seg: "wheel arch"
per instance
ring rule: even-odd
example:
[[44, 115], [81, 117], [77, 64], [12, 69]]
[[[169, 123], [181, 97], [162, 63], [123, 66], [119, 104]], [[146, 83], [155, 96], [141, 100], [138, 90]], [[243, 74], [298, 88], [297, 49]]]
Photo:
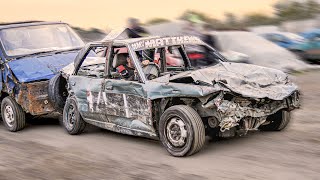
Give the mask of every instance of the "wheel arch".
[[0, 103], [5, 97], [10, 96], [9, 93], [2, 91], [1, 92], [0, 99]]
[[162, 98], [153, 100], [152, 103], [152, 114], [153, 124], [158, 136], [158, 130], [160, 118], [164, 111], [170, 107], [172, 106], [179, 105], [187, 105], [197, 111], [196, 106], [200, 101], [198, 98], [190, 97], [168, 97], [166, 98]]

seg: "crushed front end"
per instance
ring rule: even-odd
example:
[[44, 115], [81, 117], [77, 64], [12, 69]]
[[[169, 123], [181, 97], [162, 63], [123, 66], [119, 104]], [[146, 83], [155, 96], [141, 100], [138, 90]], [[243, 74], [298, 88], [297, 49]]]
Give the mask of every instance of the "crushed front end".
[[287, 97], [282, 100], [273, 100], [266, 98], [259, 99], [247, 98], [227, 92], [227, 93], [222, 91], [219, 93], [217, 93], [208, 98], [207, 102], [200, 103], [197, 107], [199, 113], [202, 117], [206, 117], [206, 120], [208, 128], [213, 131], [215, 135], [226, 137], [231, 137], [237, 135], [245, 135], [248, 131], [261, 129], [260, 128], [276, 121], [275, 116], [280, 112], [285, 112], [289, 115], [292, 110], [300, 107], [300, 97], [299, 91], [294, 91], [291, 95]]

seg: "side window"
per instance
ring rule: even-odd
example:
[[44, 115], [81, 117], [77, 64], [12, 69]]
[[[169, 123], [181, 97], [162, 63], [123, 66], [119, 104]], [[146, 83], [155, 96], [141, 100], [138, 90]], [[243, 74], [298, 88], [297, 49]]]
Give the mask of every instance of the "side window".
[[99, 78], [103, 78], [106, 65], [106, 56], [98, 55], [95, 53], [97, 50], [98, 49], [104, 49], [106, 52], [108, 48], [104, 47], [94, 47], [85, 58], [79, 69], [78, 73], [76, 74], [79, 76], [85, 76]]
[[285, 39], [284, 40], [283, 36], [279, 35], [274, 35], [274, 37], [275, 41], [279, 42], [283, 42]]
[[192, 66], [193, 67], [201, 67], [210, 66], [220, 62], [221, 58], [220, 55], [217, 54], [217, 52], [204, 45], [185, 45], [186, 52]]
[[180, 68], [184, 69], [185, 65], [185, 63], [180, 51], [179, 48], [181, 48], [181, 46], [167, 46], [169, 47], [160, 48], [155, 50], [154, 57], [154, 62], [160, 66], [160, 68], [163, 60], [164, 62], [164, 56], [161, 52], [163, 49], [165, 52], [165, 59], [166, 67], [170, 69], [170, 67], [173, 67]]
[[268, 34], [267, 37], [270, 41], [275, 41], [275, 38], [273, 34]]
[[180, 67], [184, 68], [185, 66], [185, 64], [182, 56], [179, 50], [179, 48], [182, 46], [171, 46], [166, 48], [166, 63], [167, 67]]
[[135, 71], [135, 66], [133, 60], [133, 59], [129, 53], [127, 47], [115, 47], [114, 46], [113, 51], [110, 57], [110, 70], [111, 78], [114, 79], [124, 80], [133, 81], [138, 81], [138, 75], [136, 69]]
[[271, 41], [275, 41], [274, 35], [272, 34], [268, 34], [267, 36], [266, 34], [267, 39]]

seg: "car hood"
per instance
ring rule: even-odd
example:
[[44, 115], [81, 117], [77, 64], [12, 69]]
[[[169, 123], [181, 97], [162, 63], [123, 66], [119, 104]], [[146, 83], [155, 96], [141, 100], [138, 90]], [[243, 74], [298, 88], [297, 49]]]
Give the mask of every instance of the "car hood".
[[193, 71], [184, 72], [170, 77], [169, 82], [188, 82], [191, 78], [193, 82], [210, 86], [213, 86], [217, 88], [221, 87], [226, 88], [235, 93], [241, 94], [243, 97], [260, 98], [267, 98], [275, 100], [281, 100], [291, 95], [295, 91], [297, 90], [297, 86], [294, 83], [290, 82], [287, 75], [281, 71], [274, 69], [259, 66], [255, 65], [238, 63], [223, 62], [213, 66], [206, 68]]
[[29, 82], [43, 80], [48, 80], [50, 79], [64, 67], [69, 64], [72, 63], [78, 53], [77, 51], [73, 51], [71, 52], [65, 52], [58, 54], [45, 54], [29, 57], [22, 58], [8, 62], [9, 66], [11, 70], [15, 76], [19, 81], [20, 82]]

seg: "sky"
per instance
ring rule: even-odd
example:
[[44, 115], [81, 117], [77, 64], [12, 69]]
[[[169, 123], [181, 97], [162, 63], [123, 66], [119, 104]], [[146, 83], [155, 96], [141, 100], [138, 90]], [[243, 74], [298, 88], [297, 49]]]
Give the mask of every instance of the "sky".
[[141, 22], [145, 22], [148, 20], [159, 17], [171, 20], [177, 18], [186, 10], [193, 10], [205, 13], [212, 17], [219, 19], [223, 18], [225, 12], [230, 12], [240, 16], [252, 13], [258, 13], [273, 14], [272, 6], [279, 0], [161, 0], [157, 1], [151, 0], [70, 0], [0, 0], [0, 3], [2, 7], [0, 13], [0, 22], [6, 22], [32, 20], [59, 21], [66, 22], [74, 26], [85, 28], [89, 28], [93, 27], [101, 29], [117, 28], [125, 26], [128, 17], [134, 17], [140, 19]]

